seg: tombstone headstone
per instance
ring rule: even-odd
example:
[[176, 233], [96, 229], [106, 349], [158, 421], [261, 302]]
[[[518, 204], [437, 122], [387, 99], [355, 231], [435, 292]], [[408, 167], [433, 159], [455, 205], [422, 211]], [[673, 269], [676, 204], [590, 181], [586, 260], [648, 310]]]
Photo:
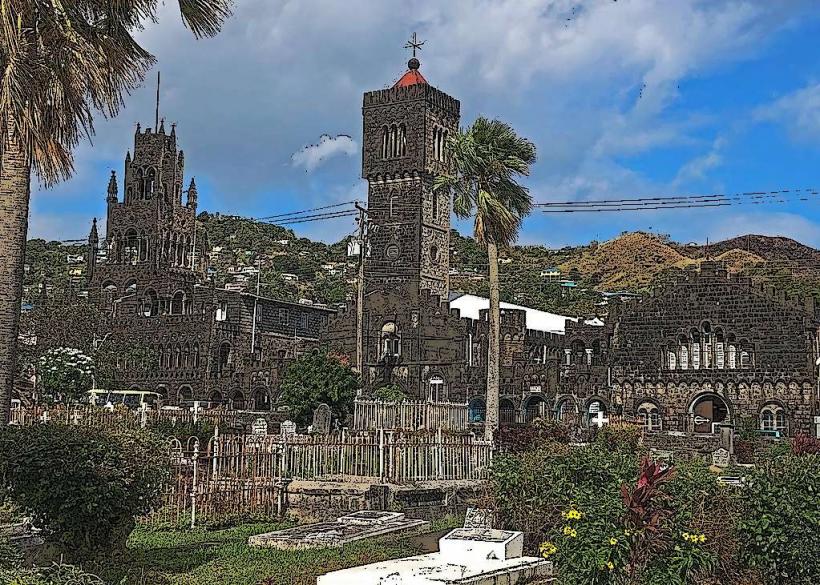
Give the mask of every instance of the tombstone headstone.
[[262, 437], [267, 436], [268, 432], [268, 424], [266, 419], [260, 417], [254, 420], [251, 427], [252, 435]]
[[283, 437], [287, 437], [292, 436], [296, 434], [296, 423], [289, 420], [285, 420], [281, 425], [281, 432]]
[[719, 448], [712, 453], [712, 462], [714, 466], [721, 467], [728, 467], [730, 460], [730, 456], [729, 452], [725, 449]]
[[313, 422], [312, 427], [313, 433], [325, 435], [330, 433], [331, 425], [331, 412], [330, 407], [326, 404], [323, 403], [318, 405], [313, 415]]
[[493, 529], [492, 514], [491, 510], [485, 509], [468, 507], [465, 518], [463, 527], [466, 529], [479, 529], [484, 530]]

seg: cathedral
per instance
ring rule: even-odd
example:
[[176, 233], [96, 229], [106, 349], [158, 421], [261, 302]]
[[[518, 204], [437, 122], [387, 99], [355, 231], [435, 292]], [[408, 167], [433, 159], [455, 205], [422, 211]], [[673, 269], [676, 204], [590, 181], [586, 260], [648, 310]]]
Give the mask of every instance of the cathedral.
[[[206, 238], [196, 225], [197, 191], [193, 179], [184, 190], [184, 155], [177, 145], [176, 128], [137, 128], [133, 156], [126, 154], [122, 187], [112, 172], [107, 192], [106, 238], [102, 250], [95, 222], [89, 238], [89, 296], [112, 316], [113, 333], [152, 348], [159, 357], [159, 368], [122, 367], [122, 386], [156, 391], [172, 404], [198, 399], [239, 409], [267, 410], [277, 405], [279, 376], [289, 360], [323, 346], [360, 366], [364, 396], [385, 385], [396, 385], [413, 399], [469, 403], [470, 421], [480, 424], [484, 418], [488, 324], [488, 300], [449, 290], [450, 202], [446, 194], [432, 190], [435, 176], [448, 168], [447, 139], [460, 128], [460, 102], [427, 82], [414, 56], [403, 76], [391, 87], [363, 94], [362, 175], [368, 184], [362, 287], [356, 299], [340, 310], [279, 301], [251, 294], [215, 288], [206, 277]], [[662, 290], [628, 303], [612, 303], [606, 321], [575, 319], [502, 302], [500, 424], [526, 423], [537, 417], [552, 417], [581, 425], [604, 424], [612, 415], [640, 421], [646, 430], [715, 434], [719, 426], [750, 418], [763, 430], [786, 434], [818, 432], [818, 368], [820, 324], [813, 301], [791, 298], [728, 273], [721, 263], [705, 262]]]

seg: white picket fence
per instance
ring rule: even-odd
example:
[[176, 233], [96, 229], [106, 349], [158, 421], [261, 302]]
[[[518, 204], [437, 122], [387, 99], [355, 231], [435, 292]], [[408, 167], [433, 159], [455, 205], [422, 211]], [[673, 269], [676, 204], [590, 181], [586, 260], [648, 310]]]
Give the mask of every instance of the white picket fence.
[[466, 431], [468, 427], [469, 415], [467, 403], [432, 402], [422, 401], [389, 402], [374, 400], [356, 400], [354, 406], [354, 420], [353, 429], [358, 430], [391, 430], [414, 431], [423, 430]]

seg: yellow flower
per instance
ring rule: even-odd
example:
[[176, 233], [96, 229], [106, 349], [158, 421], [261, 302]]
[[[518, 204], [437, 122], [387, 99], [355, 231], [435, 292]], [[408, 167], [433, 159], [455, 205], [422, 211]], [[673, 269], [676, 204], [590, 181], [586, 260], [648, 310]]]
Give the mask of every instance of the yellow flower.
[[706, 537], [704, 534], [700, 534], [698, 538], [699, 542], [702, 543], [706, 542]]
[[628, 537], [631, 536], [632, 532], [628, 529], [624, 529], [624, 535]]
[[613, 537], [609, 539], [609, 544], [613, 546], [617, 545], [618, 543], [618, 539]]
[[556, 553], [558, 549], [552, 542], [546, 541], [541, 544], [539, 548], [541, 553], [542, 557], [546, 558]]
[[573, 528], [568, 525], [563, 528], [563, 533], [564, 535], [569, 537], [574, 538], [577, 536], [577, 531]]
[[608, 561], [610, 562], [607, 562], [607, 567], [609, 571], [613, 571], [615, 567], [613, 562], [612, 561]]

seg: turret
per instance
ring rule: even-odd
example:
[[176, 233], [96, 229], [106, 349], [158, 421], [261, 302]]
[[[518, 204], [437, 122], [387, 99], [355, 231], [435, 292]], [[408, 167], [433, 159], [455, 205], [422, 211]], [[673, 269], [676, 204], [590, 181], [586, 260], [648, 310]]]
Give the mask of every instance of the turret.
[[197, 188], [195, 182], [195, 180], [192, 176], [187, 193], [187, 206], [195, 210], [197, 206], [197, 199], [198, 195]]
[[[118, 202], [118, 189], [116, 176], [116, 172], [112, 169], [108, 184], [107, 193], [107, 202], [110, 204], [114, 204]], [[129, 158], [127, 155], [126, 160], [126, 164], [128, 164]]]
[[[99, 237], [97, 227], [97, 219], [94, 217], [88, 239], [88, 246], [86, 278], [89, 283], [93, 277], [97, 259], [99, 244]], [[114, 195], [116, 198], [116, 182], [115, 187]], [[115, 181], [112, 175], [112, 181]], [[109, 196], [110, 194], [110, 185], [109, 187]]]

